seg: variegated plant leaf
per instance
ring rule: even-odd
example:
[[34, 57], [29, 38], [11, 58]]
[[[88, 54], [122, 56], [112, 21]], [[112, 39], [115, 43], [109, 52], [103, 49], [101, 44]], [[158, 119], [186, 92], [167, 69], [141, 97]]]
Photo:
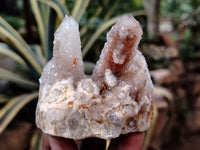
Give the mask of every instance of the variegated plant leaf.
[[5, 40], [6, 38], [6, 42], [9, 41], [9, 44], [17, 50], [26, 60], [26, 62], [30, 64], [39, 75], [41, 74], [42, 70], [42, 68], [36, 60], [36, 57], [29, 46], [28, 45], [23, 39], [17, 31], [13, 28], [1, 17], [0, 18], [0, 39]]
[[86, 45], [84, 46], [82, 54], [83, 56], [83, 59], [87, 53], [98, 37], [107, 29], [115, 23], [116, 23], [116, 22], [118, 18], [119, 17], [115, 17], [115, 18], [109, 20], [105, 22], [101, 25], [100, 26], [97, 31], [93, 34]]
[[11, 58], [20, 64], [25, 67], [27, 67], [27, 65], [21, 57], [22, 56], [20, 56], [16, 53], [13, 51], [13, 49], [6, 44], [4, 43], [0, 43], [0, 54], [2, 54], [6, 56]]
[[0, 68], [0, 79], [2, 79], [10, 81], [15, 83], [19, 85], [20, 86], [25, 87], [29, 89], [34, 89], [38, 88], [38, 84], [34, 82], [29, 80], [30, 79], [25, 79], [25, 78], [15, 74], [14, 73], [2, 68]]
[[79, 22], [82, 16], [85, 11], [85, 10], [87, 7], [90, 1], [91, 0], [77, 0], [74, 7], [72, 11], [72, 17], [78, 22]]
[[30, 150], [42, 150], [42, 143], [44, 135], [42, 131], [40, 130], [36, 130], [36, 131], [33, 135], [31, 141], [31, 145]]
[[0, 94], [0, 104], [5, 103], [7, 103], [9, 100], [8, 96], [3, 94]]
[[26, 104], [35, 99], [38, 97], [38, 93], [37, 92], [33, 92], [35, 93], [25, 94], [21, 95], [14, 98], [9, 101], [0, 111], [0, 135], [2, 132], [12, 120], [16, 115]]
[[38, 0], [40, 1], [47, 4], [48, 5], [52, 8], [57, 12], [59, 18], [62, 19], [63, 19], [66, 14], [69, 15], [69, 11], [68, 11], [67, 7], [65, 7], [64, 3], [63, 5], [61, 1], [57, 0]]
[[89, 75], [91, 75], [95, 66], [95, 63], [90, 62], [86, 61], [84, 61], [84, 72]]
[[37, 23], [39, 34], [41, 42], [43, 52], [46, 57], [47, 55], [48, 47], [47, 43], [48, 45], [47, 38], [48, 40], [47, 36], [47, 32], [44, 20], [42, 17], [41, 12], [39, 8], [38, 1], [36, 0], [30, 0], [30, 2], [34, 15], [35, 19]]
[[42, 50], [40, 46], [38, 45], [30, 45], [30, 46], [32, 50], [35, 54], [37, 57], [38, 58], [36, 58], [39, 63], [40, 63], [42, 67], [46, 64], [47, 61], [42, 53]]

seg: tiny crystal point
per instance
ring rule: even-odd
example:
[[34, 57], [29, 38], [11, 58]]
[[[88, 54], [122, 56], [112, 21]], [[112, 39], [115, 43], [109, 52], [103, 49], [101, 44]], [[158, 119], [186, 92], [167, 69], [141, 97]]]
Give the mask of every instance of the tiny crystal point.
[[107, 41], [104, 46], [99, 60], [91, 76], [85, 76], [83, 69], [83, 62], [81, 52], [81, 46], [78, 23], [71, 17], [65, 16], [65, 17], [55, 33], [53, 57], [44, 67], [40, 82], [39, 100], [37, 105], [36, 114], [36, 124], [43, 132], [51, 135], [74, 139], [83, 139], [89, 137], [96, 137], [106, 139], [116, 138], [121, 134], [148, 130], [153, 114], [153, 98], [152, 100], [153, 87], [145, 59], [141, 53], [137, 48], [142, 35], [142, 30], [140, 24], [130, 15], [125, 15], [120, 18], [107, 34]]

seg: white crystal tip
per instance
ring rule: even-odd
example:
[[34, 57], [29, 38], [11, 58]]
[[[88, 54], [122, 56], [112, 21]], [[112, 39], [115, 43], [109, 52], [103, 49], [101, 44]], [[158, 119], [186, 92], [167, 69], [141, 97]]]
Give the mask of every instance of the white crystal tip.
[[66, 15], [57, 29], [54, 36], [56, 36], [54, 37], [58, 39], [62, 38], [62, 35], [66, 35], [64, 34], [70, 30], [75, 27], [78, 28], [79, 25], [78, 24], [74, 19], [75, 18], [70, 17], [72, 16], [69, 17]]
[[119, 18], [116, 24], [117, 25], [120, 27], [119, 30], [119, 34], [121, 34], [120, 37], [127, 36], [128, 33], [130, 35], [128, 35], [131, 39], [134, 36], [136, 36], [140, 38], [142, 36], [143, 32], [139, 22], [131, 15], [129, 14], [130, 15], [125, 15]]

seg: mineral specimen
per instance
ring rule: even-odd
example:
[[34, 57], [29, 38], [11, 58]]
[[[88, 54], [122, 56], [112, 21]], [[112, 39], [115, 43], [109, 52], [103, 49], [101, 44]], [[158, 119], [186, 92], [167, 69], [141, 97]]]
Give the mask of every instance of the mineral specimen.
[[40, 80], [40, 84], [39, 99], [36, 112], [36, 125], [45, 133], [57, 136], [74, 139], [81, 139], [89, 137], [97, 137], [105, 139], [109, 139], [117, 137], [121, 134], [125, 134], [131, 132], [143, 131], [148, 129], [153, 115], [153, 103], [152, 96], [153, 88], [146, 62], [141, 52], [137, 50], [138, 44], [141, 38], [142, 30], [139, 23], [130, 15], [125, 15], [120, 18], [107, 34], [107, 41], [104, 46], [102, 53], [91, 77], [84, 75], [81, 51], [81, 46], [78, 25], [75, 20], [71, 17], [66, 16], [55, 33], [53, 57], [45, 66]]

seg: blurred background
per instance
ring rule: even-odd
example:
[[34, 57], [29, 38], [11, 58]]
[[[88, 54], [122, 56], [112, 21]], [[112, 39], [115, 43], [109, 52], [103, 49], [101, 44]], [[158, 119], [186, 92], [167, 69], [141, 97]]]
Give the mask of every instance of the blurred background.
[[200, 0], [117, 0], [113, 1], [109, 0], [1, 0], [0, 3], [0, 150], [37, 150], [41, 148], [42, 133], [35, 125], [35, 109], [38, 97], [39, 79], [44, 64], [52, 57], [53, 41], [53, 34], [65, 14], [73, 16], [80, 25], [80, 34], [82, 42], [82, 49], [86, 73], [91, 74], [96, 61], [97, 61], [106, 39], [106, 33], [116, 21], [118, 17], [124, 14], [130, 13], [140, 22], [143, 29], [143, 37], [139, 45], [139, 49], [145, 57], [148, 64], [153, 82], [155, 86], [154, 91], [155, 115], [150, 128], [146, 133], [143, 150], [195, 150], [200, 149], [200, 44]]

